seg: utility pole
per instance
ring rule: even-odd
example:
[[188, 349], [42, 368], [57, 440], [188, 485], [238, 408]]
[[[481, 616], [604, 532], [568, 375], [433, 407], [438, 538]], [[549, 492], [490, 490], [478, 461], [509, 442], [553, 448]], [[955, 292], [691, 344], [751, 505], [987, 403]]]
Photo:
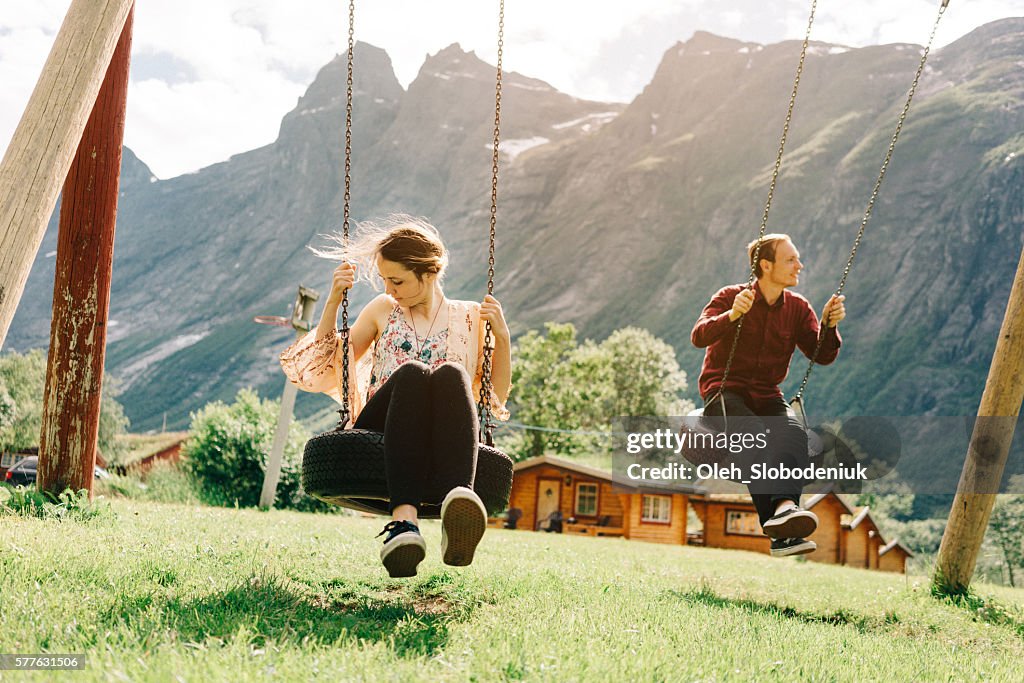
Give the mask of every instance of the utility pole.
[[107, 322], [132, 35], [133, 14], [130, 10], [63, 188], [54, 285], [53, 306], [40, 438], [37, 488], [56, 494], [68, 488], [88, 491], [91, 497], [98, 436]]
[[1003, 473], [1024, 395], [1024, 249], [1022, 251], [1001, 328], [958, 487], [946, 529], [941, 542], [933, 585], [945, 594], [965, 593], [969, 585]]
[[[297, 391], [297, 386], [287, 379], [282, 396], [278, 421], [267, 465], [259, 503], [260, 508], [271, 508], [274, 504], [284, 450], [292, 418]], [[292, 312], [290, 323], [295, 330], [298, 338], [312, 329], [312, 321], [315, 305], [320, 295], [314, 290], [300, 286]]]

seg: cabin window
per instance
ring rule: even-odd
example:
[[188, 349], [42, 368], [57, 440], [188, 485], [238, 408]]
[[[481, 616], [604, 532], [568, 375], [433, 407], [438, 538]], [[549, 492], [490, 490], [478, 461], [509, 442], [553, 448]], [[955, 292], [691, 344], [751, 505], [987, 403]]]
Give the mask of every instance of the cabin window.
[[747, 535], [756, 536], [763, 536], [757, 513], [743, 510], [726, 510], [726, 526], [725, 530], [727, 534]]
[[576, 489], [575, 514], [583, 516], [597, 516], [598, 485], [591, 483], [579, 483]]
[[0, 467], [5, 468], [10, 468], [16, 461], [15, 454], [8, 452], [3, 452], [0, 456]]
[[671, 498], [668, 496], [644, 495], [642, 498], [642, 521], [667, 523], [670, 522], [671, 506]]

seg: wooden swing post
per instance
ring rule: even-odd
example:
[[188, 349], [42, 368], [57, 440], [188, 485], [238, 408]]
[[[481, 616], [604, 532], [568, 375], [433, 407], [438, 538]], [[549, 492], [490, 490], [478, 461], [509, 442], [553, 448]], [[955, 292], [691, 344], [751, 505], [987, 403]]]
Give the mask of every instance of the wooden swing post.
[[0, 165], [0, 347], [1, 349], [63, 182], [67, 174], [134, 0], [73, 0], [29, 102]]
[[63, 188], [56, 262], [51, 330], [43, 404], [37, 488], [56, 494], [67, 488], [92, 491], [98, 434], [113, 251], [126, 104], [133, 20], [133, 10], [129, 12]]
[[1013, 437], [1016, 419], [1024, 399], [1024, 249], [1021, 255], [978, 412], [979, 419], [975, 424], [951, 513], [941, 543], [933, 584], [941, 594], [963, 594], [969, 585], [995, 500], [994, 491], [998, 490]]
[[[287, 442], [290, 425], [292, 420], [297, 391], [297, 386], [286, 379], [281, 401], [278, 419], [270, 453], [268, 459], [259, 503], [259, 507], [266, 509], [272, 508], [276, 497], [284, 449]], [[319, 298], [319, 293], [315, 290], [300, 285], [297, 297], [292, 310], [291, 325], [296, 332], [296, 340], [313, 329], [313, 316], [316, 302]]]

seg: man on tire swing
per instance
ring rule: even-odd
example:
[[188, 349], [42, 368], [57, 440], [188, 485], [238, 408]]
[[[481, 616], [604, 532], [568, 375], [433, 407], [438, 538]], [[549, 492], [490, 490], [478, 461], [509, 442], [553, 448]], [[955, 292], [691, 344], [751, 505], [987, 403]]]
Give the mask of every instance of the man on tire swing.
[[[786, 377], [793, 354], [797, 346], [808, 358], [812, 357], [820, 330], [819, 321], [807, 298], [786, 289], [797, 285], [803, 265], [789, 235], [772, 233], [763, 237], [756, 265], [754, 259], [758, 241], [748, 244], [748, 255], [757, 280], [752, 289], [741, 283], [721, 288], [704, 308], [691, 333], [691, 341], [697, 348], [707, 348], [698, 385], [706, 416], [722, 416], [721, 392], [727, 416], [776, 417], [766, 429], [768, 464], [797, 468], [807, 466], [807, 435], [799, 421], [787, 417], [787, 406], [779, 386]], [[771, 538], [771, 555], [779, 557], [814, 552], [816, 544], [806, 538], [816, 530], [818, 520], [813, 513], [798, 507], [803, 483], [797, 480], [754, 481], [747, 484], [765, 534]], [[841, 345], [837, 324], [845, 318], [844, 296], [832, 296], [823, 310], [822, 319], [827, 326], [816, 362], [825, 365], [835, 361]], [[722, 381], [739, 318], [745, 317], [732, 365], [723, 388]]]

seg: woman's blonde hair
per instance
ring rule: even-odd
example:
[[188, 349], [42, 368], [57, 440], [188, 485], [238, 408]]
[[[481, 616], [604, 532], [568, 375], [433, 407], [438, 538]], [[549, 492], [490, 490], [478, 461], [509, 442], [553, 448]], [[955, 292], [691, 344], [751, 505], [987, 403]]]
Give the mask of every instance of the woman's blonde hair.
[[378, 222], [363, 222], [358, 224], [355, 233], [346, 245], [342, 236], [336, 233], [324, 236], [334, 244], [321, 248], [310, 248], [317, 256], [335, 261], [347, 261], [357, 265], [356, 279], [370, 281], [375, 287], [379, 286], [377, 257], [399, 263], [412, 272], [421, 280], [425, 273], [436, 273], [439, 282], [442, 280], [449, 261], [449, 255], [436, 228], [423, 219], [403, 214], [393, 214]]

